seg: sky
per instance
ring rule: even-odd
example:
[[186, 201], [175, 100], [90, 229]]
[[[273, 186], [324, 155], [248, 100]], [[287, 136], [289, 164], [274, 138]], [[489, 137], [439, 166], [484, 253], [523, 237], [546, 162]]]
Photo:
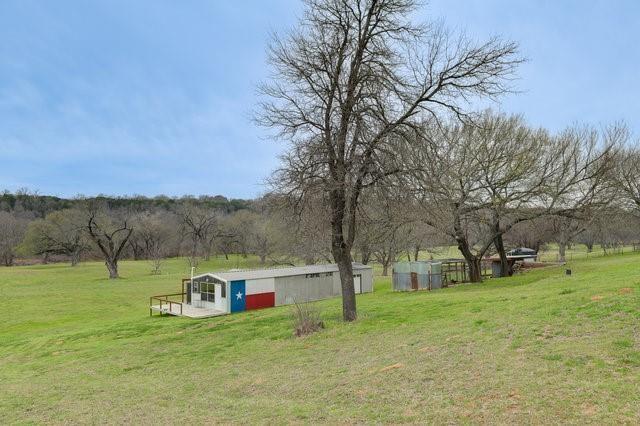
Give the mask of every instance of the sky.
[[[0, 190], [26, 188], [45, 194], [67, 197], [78, 195], [224, 195], [231, 198], [252, 198], [266, 191], [264, 181], [278, 164], [277, 156], [286, 146], [267, 137], [269, 133], [252, 122], [257, 100], [256, 86], [270, 76], [264, 55], [271, 33], [290, 29], [303, 11], [300, 0], [55, 0], [0, 0]], [[640, 3], [636, 0], [585, 1], [579, 0], [432, 0], [416, 13], [416, 20], [439, 20], [454, 31], [464, 31], [470, 38], [483, 39], [496, 35], [518, 42], [527, 62], [521, 66], [516, 86], [520, 93], [507, 96], [493, 109], [524, 115], [531, 124], [557, 131], [573, 123], [601, 126], [624, 120], [635, 135], [640, 134]]]

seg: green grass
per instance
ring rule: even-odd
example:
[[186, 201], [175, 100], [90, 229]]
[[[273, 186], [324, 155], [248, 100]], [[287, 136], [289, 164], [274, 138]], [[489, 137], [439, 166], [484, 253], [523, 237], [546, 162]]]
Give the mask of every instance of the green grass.
[[[520, 276], [431, 292], [391, 293], [389, 278], [377, 278], [375, 293], [358, 296], [359, 320], [351, 325], [340, 322], [340, 299], [319, 302], [327, 329], [308, 338], [293, 338], [288, 306], [201, 320], [148, 316], [148, 295], [175, 292], [188, 269], [184, 260], [168, 261], [165, 275], [151, 276], [146, 262], [122, 262], [120, 281], [107, 281], [104, 265], [90, 262], [79, 266], [54, 265], [0, 269], [0, 297], [4, 314], [0, 328], [0, 418], [3, 423], [381, 423], [639, 423], [640, 415], [640, 254], [627, 254], [569, 262], [574, 274], [568, 277], [560, 267], [532, 271]], [[256, 265], [254, 258], [229, 260], [215, 259], [199, 269], [204, 270]]]

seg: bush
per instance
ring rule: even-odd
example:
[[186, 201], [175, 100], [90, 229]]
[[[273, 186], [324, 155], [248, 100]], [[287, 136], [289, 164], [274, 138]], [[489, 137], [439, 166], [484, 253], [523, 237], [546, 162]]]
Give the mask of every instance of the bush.
[[318, 307], [308, 302], [299, 303], [295, 302], [292, 312], [294, 331], [295, 336], [299, 337], [311, 334], [324, 328], [324, 324], [320, 317], [320, 311]]

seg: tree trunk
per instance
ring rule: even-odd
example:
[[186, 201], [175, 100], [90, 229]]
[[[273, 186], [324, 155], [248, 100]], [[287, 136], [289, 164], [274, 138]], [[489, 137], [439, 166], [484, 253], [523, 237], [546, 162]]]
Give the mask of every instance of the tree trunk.
[[465, 259], [467, 263], [469, 270], [469, 274], [468, 278], [470, 282], [482, 282], [481, 265], [481, 257], [474, 255], [471, 251], [468, 244], [467, 240], [462, 236], [458, 236], [456, 240], [458, 244], [458, 248]]
[[388, 276], [388, 271], [389, 263], [388, 261], [384, 261], [382, 265], [383, 267], [382, 276]]
[[189, 257], [196, 258], [198, 255], [198, 243], [196, 239], [194, 239], [193, 242], [191, 250], [191, 256]]
[[465, 259], [469, 270], [469, 276], [468, 278], [470, 282], [482, 282], [481, 265], [481, 259], [482, 253], [478, 256], [474, 255], [471, 251], [469, 244], [461, 226], [460, 217], [456, 215], [454, 218], [454, 229], [455, 233], [454, 236], [459, 250]]
[[332, 231], [332, 254], [338, 266], [341, 280], [342, 303], [343, 313], [343, 320], [349, 322], [357, 319], [355, 290], [353, 276], [351, 247], [345, 239], [343, 231], [343, 226], [345, 215], [346, 200], [344, 192], [338, 189], [331, 192], [330, 196], [332, 215], [331, 221]]
[[559, 246], [559, 256], [558, 261], [561, 262], [566, 262], [566, 252], [567, 244], [563, 241], [558, 244]]
[[417, 244], [414, 248], [414, 261], [418, 261], [419, 254], [420, 250], [420, 246], [418, 245]]
[[500, 233], [494, 240], [494, 245], [498, 253], [500, 258], [501, 272], [500, 277], [506, 277], [511, 276], [513, 273], [510, 262], [507, 257], [502, 236]]
[[117, 260], [112, 260], [110, 259], [105, 261], [105, 264], [109, 272], [109, 278], [111, 279], [115, 279], [119, 278]]
[[350, 253], [342, 251], [344, 252], [335, 259], [338, 265], [340, 273], [342, 291], [343, 311], [343, 320], [349, 322], [357, 319], [356, 303], [354, 282], [353, 280], [352, 261]]
[[539, 241], [534, 244], [532, 244], [530, 248], [531, 248], [537, 252], [535, 253], [539, 253], [542, 243]]
[[259, 255], [260, 260], [260, 264], [264, 265], [266, 261], [266, 255]]
[[138, 261], [142, 259], [143, 250], [137, 243], [129, 242], [129, 246], [131, 249], [133, 256], [134, 260]]
[[370, 261], [371, 253], [368, 249], [363, 249], [361, 252], [361, 263], [364, 265], [368, 265], [369, 261]]
[[469, 268], [469, 282], [482, 282], [481, 258], [474, 256], [470, 259], [467, 259], [467, 263]]
[[78, 251], [76, 249], [71, 255], [71, 265], [72, 267], [77, 265], [78, 264], [80, 259], [80, 255]]

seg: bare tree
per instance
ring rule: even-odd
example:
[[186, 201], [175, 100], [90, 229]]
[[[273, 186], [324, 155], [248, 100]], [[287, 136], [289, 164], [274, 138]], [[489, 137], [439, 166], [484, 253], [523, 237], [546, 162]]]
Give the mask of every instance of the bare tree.
[[110, 209], [106, 203], [92, 200], [85, 201], [84, 216], [84, 228], [89, 238], [96, 246], [103, 257], [111, 279], [119, 278], [118, 268], [118, 264], [128, 240], [131, 236], [133, 232], [129, 212], [121, 209], [120, 210]]
[[24, 251], [31, 254], [46, 255], [62, 255], [69, 256], [71, 260], [71, 266], [76, 266], [80, 259], [81, 254], [89, 249], [89, 242], [86, 237], [84, 228], [82, 212], [76, 209], [67, 209], [53, 212], [48, 214], [45, 218], [34, 221], [29, 224], [22, 246]]
[[407, 158], [416, 179], [413, 183], [417, 199], [424, 211], [423, 220], [455, 240], [461, 253], [467, 261], [470, 281], [481, 281], [481, 259], [494, 243], [497, 235], [496, 222], [511, 204], [519, 205], [528, 194], [521, 189], [539, 153], [532, 149], [536, 142], [531, 132], [518, 117], [498, 117], [486, 112], [477, 123], [467, 124], [454, 123], [447, 126], [431, 125], [424, 133], [429, 137], [422, 137], [419, 133], [416, 144], [412, 145]]
[[556, 242], [558, 246], [558, 262], [566, 262], [566, 251], [568, 246], [575, 241], [576, 238], [586, 230], [587, 226], [587, 221], [577, 219], [565, 216], [554, 216], [547, 217], [548, 222], [551, 226], [553, 234], [552, 241]]
[[407, 253], [409, 257], [413, 256], [413, 260], [416, 261], [419, 259], [420, 253], [424, 250], [431, 252], [440, 250], [444, 247], [449, 247], [452, 242], [450, 237], [440, 232], [435, 228], [426, 224], [423, 222], [418, 220], [414, 220], [411, 225], [411, 235], [409, 236], [410, 248], [413, 253]]
[[174, 255], [177, 251], [174, 247], [177, 239], [176, 229], [178, 228], [178, 221], [175, 215], [171, 212], [161, 211], [149, 212], [148, 211], [140, 214], [135, 217], [133, 223], [135, 230], [132, 236], [136, 238], [145, 258], [152, 262], [152, 274], [159, 274], [161, 271], [162, 261], [173, 251]]
[[195, 259], [199, 256], [203, 256], [205, 260], [208, 260], [213, 246], [216, 240], [221, 234], [219, 227], [219, 223], [221, 216], [221, 212], [217, 210], [199, 206], [192, 203], [187, 203], [178, 209], [177, 213], [181, 220], [181, 225], [182, 233], [189, 245], [188, 253], [190, 259]]
[[414, 231], [409, 200], [400, 192], [390, 187], [370, 189], [363, 194], [359, 208], [358, 216], [359, 226], [359, 234], [356, 241], [362, 245], [362, 240], [366, 240], [366, 246], [374, 260], [382, 265], [382, 275], [387, 277], [389, 268], [402, 253], [410, 249], [414, 242], [412, 238]]
[[617, 137], [621, 142], [624, 147], [620, 154], [615, 174], [616, 184], [620, 192], [620, 206], [628, 211], [633, 212], [640, 217], [640, 143], [629, 144], [630, 134], [627, 128], [623, 126], [611, 130], [613, 137]]
[[504, 235], [505, 244], [513, 248], [522, 247], [530, 248], [538, 252], [542, 249], [545, 244], [553, 240], [553, 233], [547, 217], [542, 217], [531, 220], [519, 222], [509, 229]]
[[482, 258], [493, 245], [500, 256], [504, 277], [510, 273], [502, 236], [517, 224], [550, 214], [583, 218], [610, 202], [612, 193], [608, 176], [611, 169], [615, 144], [589, 128], [572, 128], [551, 139], [543, 130], [532, 131], [517, 117], [498, 116], [486, 113], [475, 123], [430, 127], [430, 138], [418, 138], [418, 142], [410, 152], [408, 162], [413, 165], [417, 197], [426, 210], [425, 221], [454, 238], [469, 267], [469, 276], [472, 281], [481, 281], [480, 265]]
[[466, 116], [470, 98], [476, 96], [498, 96], [508, 90], [506, 82], [520, 62], [516, 44], [493, 39], [479, 45], [464, 38], [455, 38], [438, 25], [416, 25], [408, 19], [418, 3], [413, 0], [307, 0], [305, 14], [297, 28], [285, 37], [275, 37], [268, 53], [276, 77], [261, 88], [265, 97], [258, 120], [263, 125], [277, 130], [277, 135], [289, 139], [291, 147], [274, 179], [276, 187], [303, 200], [307, 192], [323, 191], [329, 200], [333, 256], [340, 270], [344, 320], [353, 321], [357, 316], [352, 267], [352, 250], [356, 234], [356, 213], [361, 192], [398, 169], [393, 163], [394, 145], [406, 135], [422, 117], [435, 117], [452, 112], [461, 118]]
[[223, 223], [226, 225], [224, 229], [227, 233], [227, 238], [221, 238], [221, 242], [231, 242], [236, 246], [244, 253], [249, 253], [259, 256], [261, 264], [265, 264], [268, 258], [276, 252], [278, 233], [284, 230], [276, 229], [277, 225], [276, 221], [273, 215], [258, 201], [256, 211], [251, 211], [247, 210], [238, 212]]
[[17, 247], [22, 240], [27, 226], [27, 221], [16, 217], [12, 214], [8, 212], [0, 211], [0, 259], [5, 266], [11, 266], [13, 265]]
[[228, 260], [228, 254], [236, 250], [246, 259], [250, 251], [251, 232], [256, 220], [256, 215], [252, 210], [244, 209], [236, 212], [222, 219], [220, 223], [220, 228], [224, 234], [219, 240], [218, 246]]
[[[270, 214], [280, 229], [277, 239], [277, 252], [288, 255], [291, 260], [302, 259], [308, 265], [323, 262], [327, 263], [332, 261], [330, 211], [326, 197], [321, 193], [312, 194], [307, 192], [305, 201], [302, 208], [298, 208], [297, 200], [290, 197], [270, 196], [268, 201]], [[287, 259], [281, 259], [281, 263], [285, 263]]]
[[587, 248], [588, 252], [592, 252], [597, 243], [606, 254], [608, 249], [617, 249], [629, 244], [637, 243], [640, 230], [638, 223], [640, 222], [639, 217], [631, 212], [614, 205], [609, 208], [596, 212], [592, 220], [585, 224], [584, 229], [576, 238], [576, 242], [584, 244]]

